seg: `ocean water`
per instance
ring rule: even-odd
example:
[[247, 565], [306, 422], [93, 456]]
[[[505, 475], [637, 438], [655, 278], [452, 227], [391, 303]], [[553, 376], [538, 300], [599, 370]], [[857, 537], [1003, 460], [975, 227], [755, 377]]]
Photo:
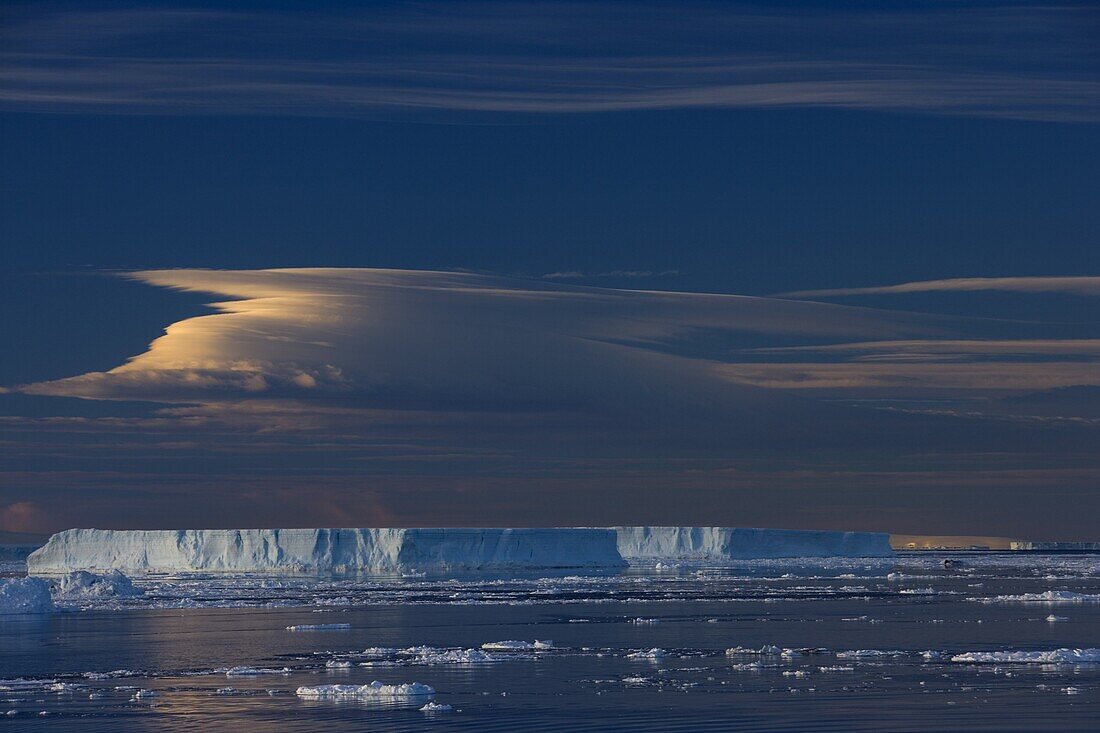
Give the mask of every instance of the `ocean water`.
[[[50, 615], [0, 617], [0, 730], [71, 731], [423, 731], [427, 730], [526, 731], [1096, 731], [1100, 726], [1100, 557], [1093, 555], [934, 555], [922, 553], [889, 560], [762, 561], [721, 568], [637, 569], [617, 575], [374, 579], [225, 576], [136, 578], [147, 596], [137, 599], [91, 598], [65, 602], [62, 611]], [[420, 683], [435, 689], [432, 695], [335, 700], [302, 698], [297, 688], [325, 685], [365, 685], [376, 680], [386, 684]], [[1016, 653], [1081, 649], [1082, 663], [1029, 663]], [[506, 640], [552, 640], [552, 648], [480, 652], [482, 644]], [[1011, 652], [1008, 661], [956, 661], [952, 658], [970, 653]], [[339, 630], [289, 631], [288, 625], [347, 624]], [[227, 674], [234, 666], [267, 670], [261, 674]], [[429, 701], [452, 708], [441, 713], [420, 710]], [[766, 654], [726, 653], [731, 647], [760, 651]], [[964, 563], [943, 569], [946, 556]]]

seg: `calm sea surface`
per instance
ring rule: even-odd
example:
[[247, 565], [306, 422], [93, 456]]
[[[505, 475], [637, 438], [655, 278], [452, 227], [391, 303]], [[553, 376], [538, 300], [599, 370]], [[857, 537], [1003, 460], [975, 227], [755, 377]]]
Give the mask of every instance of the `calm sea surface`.
[[[920, 554], [885, 562], [837, 561], [808, 565], [770, 561], [720, 569], [681, 568], [672, 572], [637, 571], [610, 577], [400, 578], [383, 580], [229, 577], [141, 579], [147, 597], [133, 600], [85, 599], [50, 615], [0, 617], [0, 731], [384, 731], [462, 730], [674, 731], [1100, 731], [1100, 663], [1062, 664], [952, 661], [969, 652], [1038, 652], [1064, 649], [1100, 650], [1100, 556], [960, 556], [962, 567], [943, 569], [944, 556]], [[416, 682], [434, 687], [434, 697], [339, 700], [308, 700], [296, 694], [300, 686], [367, 684], [375, 680], [388, 684]], [[553, 649], [479, 654], [486, 642], [552, 640]], [[344, 630], [288, 631], [288, 625], [349, 624]], [[420, 711], [429, 699], [453, 709], [442, 713]], [[226, 674], [233, 667], [254, 667], [263, 674]], [[765, 651], [765, 655], [726, 653], [734, 647]]]

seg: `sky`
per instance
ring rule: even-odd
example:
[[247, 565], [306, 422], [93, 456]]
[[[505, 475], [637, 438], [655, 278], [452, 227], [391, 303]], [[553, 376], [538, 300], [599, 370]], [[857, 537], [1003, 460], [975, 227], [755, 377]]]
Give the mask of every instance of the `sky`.
[[950, 2], [603, 3], [4, 3], [0, 22], [0, 531], [46, 533], [70, 527], [487, 526], [686, 524], [892, 531], [896, 534], [1095, 539], [1100, 482], [1100, 10], [1088, 3]]

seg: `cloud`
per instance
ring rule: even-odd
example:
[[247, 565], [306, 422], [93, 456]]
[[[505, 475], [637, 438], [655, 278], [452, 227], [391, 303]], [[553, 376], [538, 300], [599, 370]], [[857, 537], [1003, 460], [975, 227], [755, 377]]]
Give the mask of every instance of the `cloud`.
[[1070, 276], [1060, 277], [1024, 276], [1020, 277], [979, 278], [961, 278], [910, 282], [897, 285], [796, 291], [782, 293], [777, 297], [804, 298], [933, 292], [968, 292], [997, 291], [1027, 293], [1058, 293], [1087, 296], [1100, 295], [1100, 276]]
[[[15, 507], [4, 520], [11, 526], [54, 528], [50, 522], [94, 522], [114, 526], [163, 526], [164, 515], [194, 525], [258, 523], [529, 524], [680, 521], [832, 527], [902, 528], [915, 491], [935, 493], [940, 522], [922, 526], [957, 532], [995, 500], [1002, 511], [986, 532], [1011, 534], [1014, 523], [1043, 510], [1041, 487], [1056, 485], [1079, 506], [1093, 507], [1100, 429], [1095, 404], [1100, 340], [1087, 322], [1075, 338], [1024, 337], [1043, 326], [775, 298], [613, 289], [553, 281], [450, 272], [313, 268], [257, 271], [159, 270], [127, 275], [149, 285], [212, 295], [216, 312], [172, 323], [147, 349], [111, 369], [14, 387], [2, 400], [49, 400], [56, 396], [100, 401], [97, 410], [65, 413], [63, 407], [0, 417], [0, 504]], [[64, 507], [46, 519], [26, 514], [24, 502]], [[1067, 518], [1082, 525], [1091, 514], [1080, 510]], [[1012, 326], [1020, 338], [991, 338]]]
[[602, 3], [514, 3], [376, 7], [356, 12], [217, 12], [156, 8], [95, 11], [13, 11], [0, 61], [0, 104], [15, 109], [65, 113], [305, 115], [339, 117], [476, 114], [578, 114], [661, 109], [815, 107], [1079, 122], [1100, 121], [1100, 89], [1089, 35], [1079, 30], [1097, 22], [1095, 10], [1083, 7], [972, 4], [944, 9], [877, 11], [762, 10], [756, 6], [715, 3], [617, 5]]
[[649, 278], [674, 276], [679, 274], [678, 270], [671, 269], [659, 271], [641, 270], [615, 270], [604, 272], [557, 271], [541, 275], [544, 280], [595, 279], [618, 278], [624, 279], [631, 278]]

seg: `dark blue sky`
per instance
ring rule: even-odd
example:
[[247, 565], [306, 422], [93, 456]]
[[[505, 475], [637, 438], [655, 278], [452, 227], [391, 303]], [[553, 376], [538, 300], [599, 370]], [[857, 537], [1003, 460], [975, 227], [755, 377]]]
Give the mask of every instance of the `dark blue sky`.
[[[758, 295], [945, 279], [1100, 275], [1100, 23], [1090, 5], [993, 3], [691, 4], [676, 9], [649, 4], [470, 4], [93, 6], [45, 4], [7, 7], [0, 19], [0, 236], [5, 252], [0, 333], [10, 357], [0, 363], [0, 383], [12, 387], [109, 369], [140, 353], [168, 324], [205, 312], [211, 295], [157, 289], [112, 274], [149, 269], [326, 267], [469, 271], [574, 286]], [[146, 499], [121, 525], [163, 526], [166, 507], [148, 485], [181, 473], [146, 455], [110, 481], [99, 466], [74, 457], [66, 475], [95, 474], [95, 490], [52, 481], [35, 459], [0, 480], [0, 529], [44, 531], [76, 522], [106, 522], [123, 484]], [[1000, 319], [953, 328], [968, 339], [1094, 338], [1100, 318], [1096, 296], [1052, 288], [1041, 293], [999, 288], [847, 297], [835, 302]], [[730, 349], [835, 342], [835, 334], [753, 334], [732, 323], [719, 337], [689, 330], [660, 349], [726, 364], [761, 360]], [[622, 477], [578, 459], [566, 439], [552, 454], [586, 473], [572, 484], [536, 461], [447, 472], [566, 495]], [[1004, 517], [904, 518], [911, 494], [900, 492], [881, 514], [860, 515], [857, 524], [907, 531], [1021, 532], [1035, 513], [1018, 501]], [[35, 455], [35, 416], [157, 410], [132, 401], [75, 403], [67, 396], [4, 395], [16, 453]], [[734, 508], [745, 491], [766, 491], [763, 479], [724, 493], [717, 522], [783, 524], [779, 509], [762, 502], [742, 519]], [[871, 460], [853, 444], [843, 470], [867, 476], [905, 462], [898, 444]], [[1039, 377], [990, 395], [940, 383], [935, 399], [992, 399], [1051, 387]], [[93, 428], [58, 439], [75, 456], [129, 442]], [[44, 487], [63, 498], [85, 493], [86, 513], [53, 517], [32, 499]], [[832, 497], [790, 521], [803, 526], [845, 526], [845, 512]], [[403, 506], [339, 519], [419, 523], [439, 518]], [[1095, 443], [1094, 426], [1054, 440], [1049, 450], [1082, 457]], [[984, 438], [967, 428], [975, 461], [1016, 444], [1020, 436]], [[484, 513], [496, 522], [537, 523], [538, 513], [519, 500], [514, 508]], [[1092, 464], [1076, 463], [1077, 501], [1097, 502]], [[285, 466], [283, 490], [309, 492], [313, 467]], [[794, 438], [781, 432], [750, 462], [774, 466]], [[997, 359], [1079, 361], [1091, 355], [1026, 351]], [[676, 460], [738, 464], [736, 446]], [[419, 484], [400, 470], [403, 495], [448, 489], [438, 481]], [[654, 471], [650, 491], [676, 497], [675, 480]], [[209, 484], [233, 497], [225, 506], [247, 506], [224, 475]], [[576, 509], [548, 521], [581, 521], [589, 499], [574, 498]], [[945, 464], [931, 458], [919, 467], [943, 486]], [[288, 521], [298, 504], [288, 500], [264, 521]], [[1053, 385], [1088, 389], [1092, 380], [1066, 374]], [[812, 497], [835, 476], [789, 489]], [[538, 382], [526, 386], [553, 402], [556, 386]], [[1060, 515], [1037, 525], [1040, 534], [1059, 533]], [[682, 491], [720, 491], [715, 477]], [[355, 471], [347, 470], [339, 491], [354, 491]], [[608, 509], [591, 509], [599, 521], [618, 522]], [[218, 521], [216, 512], [188, 516], [195, 523]], [[231, 523], [250, 520], [245, 508], [234, 508]], [[255, 463], [233, 471], [256, 481]], [[821, 393], [825, 401], [869, 397]], [[740, 374], [759, 389], [777, 386]]]

